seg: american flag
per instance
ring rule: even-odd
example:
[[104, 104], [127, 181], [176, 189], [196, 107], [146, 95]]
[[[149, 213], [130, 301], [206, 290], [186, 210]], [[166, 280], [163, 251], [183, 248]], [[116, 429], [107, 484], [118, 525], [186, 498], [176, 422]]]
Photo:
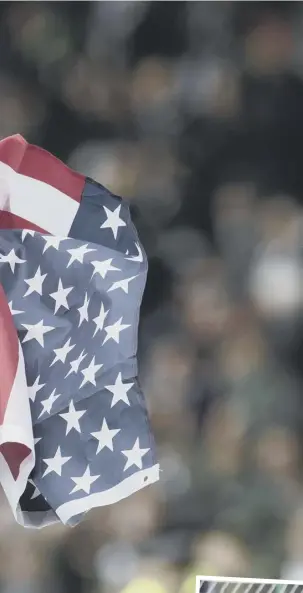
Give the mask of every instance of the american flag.
[[28, 143], [17, 134], [0, 142], [0, 459], [0, 481], [16, 519], [23, 526], [40, 527], [58, 521], [71, 525], [78, 523], [91, 508], [115, 503], [159, 479], [159, 471], [144, 398], [137, 380], [137, 337], [140, 306], [146, 280], [147, 260], [131, 220], [127, 203], [97, 183], [71, 170], [50, 153]]

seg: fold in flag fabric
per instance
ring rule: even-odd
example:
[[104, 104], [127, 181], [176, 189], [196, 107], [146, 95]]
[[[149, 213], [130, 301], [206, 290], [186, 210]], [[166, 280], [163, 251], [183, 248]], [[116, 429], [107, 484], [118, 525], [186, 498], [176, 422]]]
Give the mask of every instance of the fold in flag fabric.
[[59, 521], [69, 525], [76, 525], [91, 508], [115, 503], [159, 479], [159, 470], [144, 397], [138, 384], [136, 355], [140, 306], [147, 275], [147, 259], [131, 220], [127, 203], [96, 182], [73, 171], [48, 152], [28, 143], [17, 134], [0, 142], [0, 481], [16, 519], [23, 526], [40, 527]]

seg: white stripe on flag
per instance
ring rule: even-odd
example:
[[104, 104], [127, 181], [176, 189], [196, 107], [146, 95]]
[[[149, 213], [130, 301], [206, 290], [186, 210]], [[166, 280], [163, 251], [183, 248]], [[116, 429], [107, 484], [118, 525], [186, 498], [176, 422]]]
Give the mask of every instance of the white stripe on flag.
[[13, 214], [30, 221], [39, 227], [52, 234], [63, 236], [67, 236], [69, 232], [78, 209], [79, 203], [57, 189], [43, 182], [21, 174], [14, 171], [11, 167], [0, 161], [0, 178], [8, 188], [9, 194], [9, 207], [4, 205], [4, 209], [8, 209]]
[[21, 464], [18, 477], [14, 479], [4, 458], [0, 453], [0, 466], [1, 484], [9, 502], [16, 520], [20, 521], [20, 511], [18, 508], [20, 498], [25, 490], [28, 478], [35, 464], [35, 454], [31, 415], [25, 371], [24, 361], [22, 349], [19, 342], [18, 364], [14, 382], [11, 391], [4, 417], [3, 423], [0, 427], [0, 444], [7, 443], [18, 443], [24, 445], [32, 451], [24, 460]]

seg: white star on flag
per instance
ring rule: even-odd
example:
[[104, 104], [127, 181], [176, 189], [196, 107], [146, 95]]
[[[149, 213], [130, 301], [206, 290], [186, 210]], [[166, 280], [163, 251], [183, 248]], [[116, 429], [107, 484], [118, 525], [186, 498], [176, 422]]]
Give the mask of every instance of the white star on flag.
[[49, 414], [50, 414], [52, 407], [54, 403], [61, 395], [62, 394], [55, 394], [56, 390], [57, 389], [54, 389], [51, 394], [48, 398], [40, 402], [43, 407], [43, 409], [40, 413], [39, 418], [46, 412]]
[[73, 429], [80, 433], [81, 432], [80, 428], [79, 419], [85, 414], [85, 410], [76, 411], [73, 401], [71, 401], [69, 405], [69, 409], [68, 412], [59, 414], [59, 416], [63, 418], [67, 423], [66, 431], [66, 435]]
[[108, 290], [107, 292], [111, 292], [112, 291], [120, 288], [121, 289], [128, 295], [129, 283], [130, 282], [137, 277], [139, 276], [137, 275], [136, 275], [129, 278], [123, 279], [124, 280], [115, 281]]
[[95, 331], [93, 335], [93, 337], [95, 336], [97, 332], [102, 330], [104, 326], [104, 322], [109, 312], [109, 310], [105, 311], [103, 301], [101, 304], [100, 311], [99, 315], [93, 319], [93, 321], [96, 325]]
[[87, 367], [81, 371], [84, 377], [82, 382], [80, 386], [80, 388], [86, 384], [88, 382], [96, 386], [96, 382], [95, 377], [99, 369], [103, 368], [103, 364], [95, 365], [95, 356], [94, 356], [91, 362], [88, 367]]
[[12, 272], [14, 273], [16, 264], [21, 264], [26, 262], [27, 261], [20, 258], [16, 255], [14, 248], [6, 255], [4, 255], [0, 254], [0, 263], [8, 263], [10, 266]]
[[35, 231], [34, 230], [24, 229], [22, 231], [21, 238], [22, 242], [24, 242], [24, 238], [25, 239], [27, 235], [33, 236], [35, 235]]
[[43, 459], [43, 462], [47, 464], [47, 468], [44, 473], [42, 477], [44, 477], [50, 473], [50, 472], [54, 472], [61, 477], [62, 473], [62, 466], [72, 458], [70, 457], [63, 457], [61, 454], [61, 450], [60, 445], [57, 449], [55, 456], [53, 458], [49, 458]]
[[65, 377], [65, 378], [69, 376], [72, 373], [77, 373], [82, 362], [85, 358], [87, 355], [88, 354], [84, 354], [84, 350], [83, 349], [78, 358], [70, 362], [71, 369], [69, 371]]
[[120, 268], [113, 266], [112, 265], [113, 258], [111, 258], [106, 260], [100, 261], [94, 261], [90, 262], [93, 266], [94, 267], [94, 271], [92, 275], [92, 279], [95, 274], [99, 274], [104, 280], [109, 271], [121, 271]]
[[56, 362], [60, 361], [65, 364], [66, 358], [69, 353], [75, 346], [75, 343], [74, 345], [70, 345], [71, 339], [70, 337], [66, 342], [61, 348], [55, 349], [54, 348], [55, 357], [50, 366], [53, 366]]
[[68, 240], [68, 238], [51, 235], [43, 235], [42, 237], [45, 241], [43, 252], [44, 253], [51, 247], [52, 247], [57, 250], [58, 250], [61, 242], [65, 240]]
[[90, 470], [89, 465], [88, 465], [82, 477], [71, 477], [71, 479], [75, 482], [76, 486], [71, 490], [70, 494], [74, 493], [78, 491], [82, 490], [86, 493], [89, 494], [92, 483], [96, 481], [100, 476], [100, 475], [93, 476], [90, 474]]
[[41, 375], [38, 375], [33, 384], [34, 385], [28, 386], [28, 394], [30, 399], [34, 402], [36, 397], [37, 392], [42, 389], [45, 385], [46, 384], [39, 384], [40, 376]]
[[22, 325], [27, 331], [27, 333], [22, 342], [24, 343], [30, 340], [35, 339], [43, 348], [44, 346], [44, 334], [45, 334], [55, 329], [54, 327], [48, 326], [44, 326], [43, 321], [44, 320], [42, 320], [35, 324], [22, 324]]
[[113, 438], [119, 433], [121, 429], [109, 429], [105, 417], [104, 419], [100, 431], [92, 432], [91, 435], [98, 440], [98, 445], [96, 453], [97, 454], [104, 448], [106, 447], [113, 452]]
[[132, 448], [133, 449], [121, 451], [123, 455], [127, 456], [127, 460], [125, 465], [124, 470], [125, 471], [129, 468], [135, 465], [140, 469], [144, 468], [143, 467], [142, 458], [150, 449], [149, 448], [145, 449], [141, 449], [139, 443], [139, 438], [137, 438], [134, 445]]
[[97, 250], [95, 249], [88, 248], [88, 244], [84, 245], [82, 245], [79, 247], [68, 250], [67, 251], [70, 255], [71, 256], [67, 266], [68, 267], [74, 262], [76, 261], [83, 264], [84, 256], [88, 253]]
[[114, 385], [106, 385], [105, 388], [113, 394], [111, 405], [111, 409], [115, 405], [120, 401], [122, 401], [129, 406], [130, 404], [127, 394], [128, 392], [135, 383], [123, 383], [122, 380], [121, 372], [119, 372], [116, 380]]
[[69, 294], [73, 289], [73, 287], [69, 287], [65, 288], [63, 287], [61, 279], [59, 279], [58, 288], [58, 290], [53, 293], [52, 292], [49, 296], [55, 300], [55, 314], [59, 310], [61, 306], [69, 310], [69, 306], [67, 302], [67, 297]]
[[83, 305], [79, 308], [77, 309], [79, 313], [79, 323], [78, 327], [80, 327], [84, 320], [88, 321], [88, 312], [89, 300], [87, 294], [88, 293], [85, 293], [85, 297]]
[[27, 285], [28, 283], [28, 288], [24, 296], [24, 297], [36, 292], [41, 296], [43, 291], [42, 288], [43, 283], [47, 275], [48, 274], [41, 274], [41, 270], [40, 266], [39, 266], [35, 274], [32, 278], [26, 279], [24, 281]]
[[131, 327], [130, 326], [129, 324], [123, 324], [121, 323], [123, 318], [121, 317], [117, 322], [104, 328], [107, 334], [103, 342], [104, 345], [109, 339], [113, 339], [117, 344], [119, 344], [120, 332], [127, 328]]
[[103, 206], [104, 209], [107, 217], [106, 221], [101, 225], [100, 229], [110, 228], [112, 231], [115, 239], [117, 238], [118, 228], [121, 227], [126, 226], [126, 224], [119, 216], [121, 208], [120, 204], [114, 211], [112, 211], [105, 206]]
[[13, 308], [13, 304], [11, 300], [8, 304], [9, 305], [10, 311], [12, 315], [16, 315], [24, 313], [24, 311], [18, 310], [14, 310]]
[[138, 255], [137, 256], [133, 256], [125, 258], [126, 259], [130, 261], [139, 262], [143, 262], [143, 255], [142, 250], [139, 244], [137, 242], [135, 243], [138, 253]]

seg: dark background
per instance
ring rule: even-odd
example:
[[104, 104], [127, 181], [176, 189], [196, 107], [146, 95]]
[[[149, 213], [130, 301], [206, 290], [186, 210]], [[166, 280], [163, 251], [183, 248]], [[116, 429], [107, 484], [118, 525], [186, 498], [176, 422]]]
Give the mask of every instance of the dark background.
[[2, 497], [0, 504], [0, 593], [192, 593], [196, 574], [303, 579], [303, 536], [302, 471], [303, 451], [302, 334], [303, 66], [303, 7], [301, 2], [100, 2], [0, 2], [0, 138], [16, 133], [54, 153], [72, 167], [93, 178], [130, 201], [138, 231], [149, 256], [150, 270], [143, 304], [139, 346], [140, 373], [158, 445], [162, 482], [108, 509], [94, 510], [83, 524], [71, 531], [59, 526], [33, 532], [16, 526]]

